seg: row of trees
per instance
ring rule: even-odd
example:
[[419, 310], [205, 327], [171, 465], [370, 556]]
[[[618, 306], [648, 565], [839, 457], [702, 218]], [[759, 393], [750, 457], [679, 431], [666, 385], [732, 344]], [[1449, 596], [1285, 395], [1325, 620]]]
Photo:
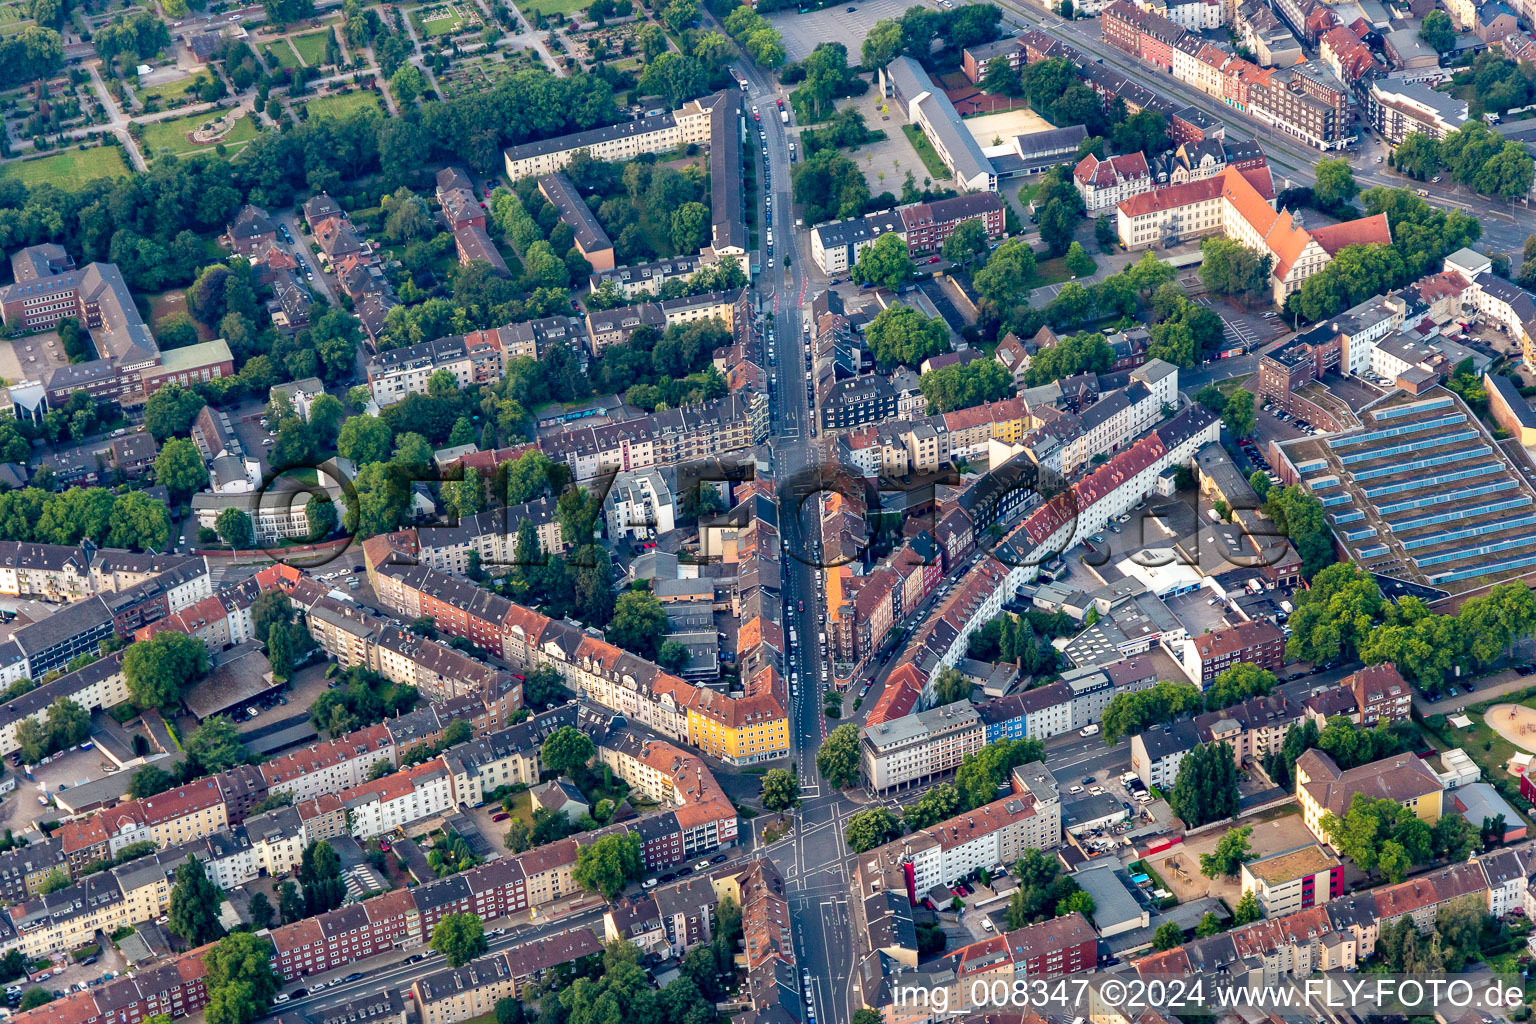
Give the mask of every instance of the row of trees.
[[1520, 143], [1505, 139], [1482, 121], [1471, 121], [1438, 140], [1419, 132], [1409, 133], [1393, 155], [1394, 164], [1405, 173], [1422, 180], [1443, 170], [1456, 180], [1483, 194], [1510, 200], [1518, 199], [1528, 194], [1536, 171], [1536, 165]]
[[1292, 632], [1287, 644], [1287, 657], [1324, 664], [1359, 658], [1370, 664], [1392, 663], [1411, 681], [1432, 694], [1438, 691], [1453, 668], [1478, 671], [1499, 659], [1512, 642], [1536, 633], [1536, 596], [1518, 582], [1501, 584], [1467, 601], [1452, 615], [1438, 615], [1412, 595], [1393, 602], [1385, 600], [1372, 576], [1349, 562], [1323, 568], [1313, 579], [1309, 590], [1296, 594], [1297, 607], [1290, 620]]
[[75, 487], [54, 494], [36, 486], [0, 493], [0, 540], [72, 545], [88, 540], [97, 545], [142, 550], [164, 550], [170, 535], [171, 526], [167, 507], [139, 490], [118, 494], [101, 487]]

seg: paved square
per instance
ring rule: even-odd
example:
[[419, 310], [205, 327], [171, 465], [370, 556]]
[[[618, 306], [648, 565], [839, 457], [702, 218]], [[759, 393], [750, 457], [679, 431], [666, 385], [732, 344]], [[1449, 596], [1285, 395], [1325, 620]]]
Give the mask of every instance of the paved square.
[[886, 18], [899, 19], [912, 4], [903, 0], [854, 0], [848, 3], [802, 15], [794, 11], [783, 11], [768, 16], [768, 21], [782, 34], [788, 61], [798, 61], [808, 56], [819, 42], [840, 41], [847, 47], [850, 65], [859, 63], [863, 40], [875, 23]]

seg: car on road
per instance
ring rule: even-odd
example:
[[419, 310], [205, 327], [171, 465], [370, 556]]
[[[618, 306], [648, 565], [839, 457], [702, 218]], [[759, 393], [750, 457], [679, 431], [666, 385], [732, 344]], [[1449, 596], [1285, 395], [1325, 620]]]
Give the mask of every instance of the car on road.
[[643, 888], [648, 889], [654, 888], [658, 885], [658, 881], [655, 877], [645, 879], [642, 884]]
[[351, 982], [361, 980], [365, 975], [361, 972], [353, 972], [343, 979], [344, 982]]
[[308, 993], [308, 990], [304, 988], [299, 988], [294, 990], [291, 996], [296, 999], [305, 997]]
[[273, 1001], [276, 1004], [280, 1004], [288, 1002], [292, 997], [286, 993], [279, 993], [274, 996]]
[[728, 860], [728, 856], [724, 854], [720, 854], [711, 859], [711, 863], [714, 864], [724, 863]]

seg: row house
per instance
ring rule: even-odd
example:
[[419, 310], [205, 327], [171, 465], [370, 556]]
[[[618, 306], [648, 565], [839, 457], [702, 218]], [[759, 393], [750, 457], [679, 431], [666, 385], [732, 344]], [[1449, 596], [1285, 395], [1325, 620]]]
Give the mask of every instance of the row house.
[[453, 776], [439, 758], [342, 791], [339, 795], [351, 821], [351, 834], [358, 838], [373, 838], [428, 817], [440, 816], [450, 812], [457, 806], [452, 784]]
[[461, 967], [444, 969], [417, 979], [409, 990], [423, 1024], [450, 1024], [490, 1014], [500, 1000], [519, 998], [530, 984], [556, 968], [599, 957], [604, 949], [597, 936], [589, 928], [578, 928], [534, 940], [475, 960]]
[[308, 800], [325, 793], [340, 793], [365, 782], [372, 766], [381, 760], [393, 766], [398, 765], [398, 755], [389, 732], [383, 724], [377, 724], [333, 739], [282, 755], [259, 766], [269, 794], [277, 795], [288, 794], [297, 802]]
[[163, 1016], [176, 1019], [199, 1012], [207, 1004], [205, 955], [213, 948], [207, 945], [174, 956], [167, 961], [145, 970], [112, 979], [97, 987], [66, 995], [39, 1008], [14, 1016], [25, 1024], [136, 1024], [150, 1017]]
[[546, 455], [569, 466], [576, 483], [583, 484], [612, 471], [644, 469], [743, 450], [765, 440], [768, 432], [766, 395], [731, 394], [722, 398], [600, 426], [582, 426], [539, 438], [538, 446]]

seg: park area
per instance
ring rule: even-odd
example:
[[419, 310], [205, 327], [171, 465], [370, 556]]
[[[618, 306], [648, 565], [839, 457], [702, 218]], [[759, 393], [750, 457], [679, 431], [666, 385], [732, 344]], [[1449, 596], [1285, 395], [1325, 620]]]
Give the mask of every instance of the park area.
[[446, 98], [480, 94], [493, 90], [519, 71], [538, 68], [543, 65], [536, 52], [529, 50], [513, 50], [507, 52], [468, 58], [455, 62], [449, 70], [438, 75], [438, 81]]
[[0, 166], [0, 178], [20, 181], [29, 186], [46, 181], [65, 189], [75, 190], [96, 179], [127, 176], [130, 171], [119, 146], [99, 146], [83, 150], [73, 149], [34, 159], [11, 161]]
[[180, 155], [198, 152], [215, 151], [220, 144], [224, 146], [225, 155], [229, 155], [241, 148], [258, 134], [258, 130], [249, 112], [239, 111], [243, 115], [234, 119], [227, 129], [215, 136], [211, 128], [220, 119], [207, 113], [192, 116], [142, 124], [142, 141], [148, 157], [170, 154]]

